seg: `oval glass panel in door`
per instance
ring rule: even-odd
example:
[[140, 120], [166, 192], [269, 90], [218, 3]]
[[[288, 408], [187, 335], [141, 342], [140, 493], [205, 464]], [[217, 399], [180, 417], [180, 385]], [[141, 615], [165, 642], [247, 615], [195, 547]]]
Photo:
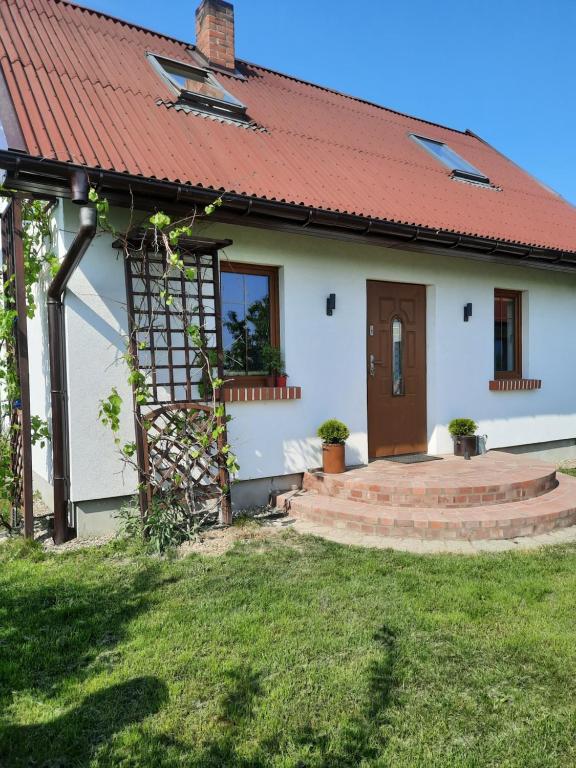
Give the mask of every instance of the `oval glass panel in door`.
[[400, 396], [404, 394], [403, 359], [403, 322], [397, 317], [392, 320], [392, 394], [395, 396]]

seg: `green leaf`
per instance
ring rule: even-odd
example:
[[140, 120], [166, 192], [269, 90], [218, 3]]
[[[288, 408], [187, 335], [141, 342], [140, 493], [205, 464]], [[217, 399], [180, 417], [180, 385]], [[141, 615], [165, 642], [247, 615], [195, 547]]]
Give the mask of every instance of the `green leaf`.
[[152, 225], [158, 229], [162, 230], [163, 229], [170, 225], [171, 221], [170, 217], [165, 214], [161, 212], [159, 212], [151, 216], [149, 220]]
[[214, 200], [213, 203], [209, 204], [205, 207], [204, 211], [206, 215], [212, 215], [216, 209], [216, 208], [221, 206], [223, 202], [222, 198], [217, 198], [219, 199]]

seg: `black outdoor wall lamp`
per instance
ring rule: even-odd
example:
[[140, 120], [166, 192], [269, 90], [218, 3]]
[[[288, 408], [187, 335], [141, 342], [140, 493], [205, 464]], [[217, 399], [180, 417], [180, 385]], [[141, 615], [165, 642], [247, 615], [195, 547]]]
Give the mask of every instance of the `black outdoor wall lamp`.
[[468, 322], [470, 317], [472, 316], [472, 303], [467, 303], [464, 307], [464, 322]]
[[332, 316], [336, 306], [336, 295], [333, 293], [328, 296], [326, 306], [326, 313], [328, 316]]

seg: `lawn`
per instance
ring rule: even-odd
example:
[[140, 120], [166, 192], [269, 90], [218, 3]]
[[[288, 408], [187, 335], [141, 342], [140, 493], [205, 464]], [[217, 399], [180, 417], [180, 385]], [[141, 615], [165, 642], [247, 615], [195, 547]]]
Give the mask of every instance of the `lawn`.
[[238, 544], [221, 558], [193, 555], [181, 560], [151, 558], [114, 544], [98, 550], [46, 555], [17, 544], [0, 545], [0, 766], [104, 766], [222, 768], [385, 766], [390, 768], [510, 766], [542, 768], [576, 765], [576, 548], [569, 546], [526, 553], [478, 556], [423, 556], [349, 548], [289, 533], [264, 541]]

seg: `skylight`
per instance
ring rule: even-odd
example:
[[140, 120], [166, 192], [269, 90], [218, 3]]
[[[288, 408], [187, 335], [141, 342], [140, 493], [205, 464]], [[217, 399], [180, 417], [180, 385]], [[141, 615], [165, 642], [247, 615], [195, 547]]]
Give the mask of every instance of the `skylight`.
[[0, 121], [0, 150], [4, 150], [8, 148], [7, 140], [1, 120]]
[[489, 184], [489, 178], [470, 163], [461, 157], [447, 145], [441, 142], [412, 134], [411, 137], [421, 146], [452, 171], [452, 175], [455, 177], [486, 184]]
[[223, 87], [212, 73], [200, 67], [149, 54], [149, 58], [152, 64], [158, 72], [168, 83], [176, 93], [181, 101], [195, 106], [203, 111], [222, 116], [232, 116], [238, 119], [246, 120], [246, 107]]

